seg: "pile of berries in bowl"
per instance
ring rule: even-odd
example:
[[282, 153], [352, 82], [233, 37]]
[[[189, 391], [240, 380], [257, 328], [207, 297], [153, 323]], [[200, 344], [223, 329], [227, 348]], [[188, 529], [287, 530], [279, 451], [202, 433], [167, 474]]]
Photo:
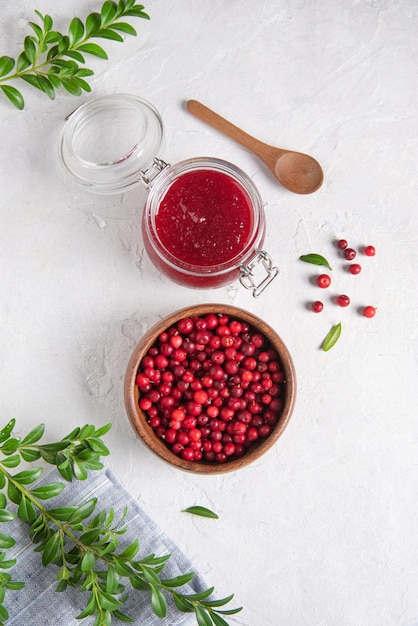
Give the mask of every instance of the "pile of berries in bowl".
[[242, 309], [223, 304], [204, 304], [181, 309], [155, 325], [140, 339], [131, 356], [125, 376], [125, 404], [129, 418], [136, 432], [151, 449], [164, 460], [183, 470], [201, 473], [219, 473], [236, 470], [252, 462], [266, 452], [282, 434], [292, 414], [296, 393], [296, 377], [293, 363], [287, 348], [274, 330], [259, 318]]

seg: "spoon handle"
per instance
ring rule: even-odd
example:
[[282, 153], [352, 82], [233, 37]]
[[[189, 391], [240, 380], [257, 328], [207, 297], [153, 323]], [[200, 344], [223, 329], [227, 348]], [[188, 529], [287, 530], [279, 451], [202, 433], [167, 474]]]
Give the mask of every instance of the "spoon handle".
[[218, 130], [249, 149], [257, 155], [264, 159], [267, 146], [262, 142], [247, 133], [222, 117], [201, 103], [195, 100], [189, 100], [187, 103], [187, 110], [196, 117], [205, 122], [212, 127]]

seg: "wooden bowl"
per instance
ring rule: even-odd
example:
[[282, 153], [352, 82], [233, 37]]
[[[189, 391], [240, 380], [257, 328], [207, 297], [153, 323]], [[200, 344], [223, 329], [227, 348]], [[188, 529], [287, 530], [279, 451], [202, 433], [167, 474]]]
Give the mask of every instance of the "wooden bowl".
[[[202, 304], [184, 308], [173, 313], [154, 325], [139, 341], [132, 354], [127, 367], [124, 385], [124, 396], [127, 413], [133, 428], [149, 448], [163, 460], [178, 468], [186, 471], [204, 474], [217, 474], [237, 470], [248, 465], [260, 457], [277, 442], [289, 422], [294, 406], [296, 394], [296, 376], [292, 359], [283, 341], [271, 327], [258, 317], [242, 309], [228, 305], [220, 304]], [[226, 314], [233, 318], [246, 322], [267, 338], [273, 348], [277, 351], [284, 374], [284, 386], [283, 405], [278, 420], [267, 437], [256, 441], [241, 457], [233, 458], [223, 463], [198, 462], [185, 460], [171, 451], [163, 440], [158, 437], [147, 421], [146, 415], [139, 407], [140, 392], [136, 380], [137, 373], [142, 360], [149, 350], [155, 343], [160, 334], [184, 317], [195, 317], [204, 316], [210, 313]]]

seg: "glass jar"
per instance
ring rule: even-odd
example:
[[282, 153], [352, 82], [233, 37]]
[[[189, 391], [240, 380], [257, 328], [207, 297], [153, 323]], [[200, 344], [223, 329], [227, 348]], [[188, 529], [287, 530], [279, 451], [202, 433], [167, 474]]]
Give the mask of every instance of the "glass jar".
[[278, 268], [274, 267], [270, 257], [262, 248], [265, 235], [265, 217], [261, 197], [252, 180], [235, 165], [219, 159], [207, 157], [188, 159], [171, 166], [159, 157], [163, 140], [163, 124], [158, 111], [149, 103], [135, 95], [117, 94], [94, 99], [80, 106], [67, 119], [62, 132], [59, 146], [61, 162], [69, 175], [79, 184], [96, 193], [108, 194], [125, 192], [142, 184], [148, 191], [142, 219], [142, 232], [146, 250], [153, 264], [173, 281], [193, 288], [208, 288], [219, 287], [237, 280], [257, 298], [278, 274]]

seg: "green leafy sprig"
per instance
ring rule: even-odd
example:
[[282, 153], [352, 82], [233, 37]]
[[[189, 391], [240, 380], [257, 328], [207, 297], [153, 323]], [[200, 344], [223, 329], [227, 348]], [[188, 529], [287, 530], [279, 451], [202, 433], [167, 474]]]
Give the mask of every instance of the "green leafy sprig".
[[[47, 444], [38, 443], [44, 433], [44, 425], [37, 426], [22, 439], [13, 435], [15, 420], [11, 420], [0, 432], [0, 522], [12, 522], [17, 518], [28, 524], [29, 537], [37, 544], [35, 551], [40, 553], [43, 565], [57, 567], [57, 591], [62, 592], [71, 586], [87, 594], [86, 606], [76, 619], [95, 616], [95, 626], [110, 626], [114, 618], [126, 623], [133, 623], [133, 619], [122, 610], [129, 584], [136, 591], [148, 594], [153, 612], [159, 619], [167, 615], [167, 596], [171, 596], [179, 612], [195, 613], [198, 626], [229, 626], [224, 617], [240, 612], [241, 608], [223, 609], [232, 600], [233, 595], [217, 600], [210, 599], [214, 591], [213, 587], [198, 593], [186, 594], [179, 589], [193, 579], [195, 573], [189, 572], [169, 579], [160, 576], [170, 555], [158, 556], [151, 554], [141, 559], [136, 559], [140, 545], [137, 539], [123, 549], [118, 548], [120, 536], [126, 532], [127, 526], [123, 524], [127, 513], [126, 507], [119, 519], [115, 520], [115, 509], [97, 511], [98, 499], [94, 497], [80, 506], [69, 506], [58, 508], [48, 508], [43, 504], [63, 492], [65, 483], [55, 482], [37, 487], [31, 485], [42, 475], [43, 467], [30, 467], [15, 473], [11, 473], [23, 460], [30, 464], [39, 460], [56, 466], [65, 481], [85, 479], [90, 471], [103, 468], [101, 457], [110, 454], [101, 437], [110, 430], [110, 424], [97, 429], [92, 424], [76, 428], [59, 442]], [[7, 557], [7, 550], [16, 545], [12, 535], [0, 533], [0, 626], [8, 620], [8, 612], [4, 602], [7, 592], [21, 589], [25, 583], [12, 580], [11, 574], [4, 571], [12, 569], [17, 559]]]
[[41, 23], [28, 22], [34, 34], [25, 36], [24, 48], [16, 60], [9, 56], [0, 56], [0, 90], [18, 110], [24, 108], [24, 99], [20, 90], [6, 83], [20, 79], [45, 93], [49, 98], [54, 99], [56, 90], [62, 88], [74, 95], [81, 95], [82, 91], [90, 92], [91, 88], [85, 79], [95, 73], [85, 66], [85, 54], [105, 59], [109, 58], [103, 47], [90, 40], [98, 38], [124, 42], [124, 35], [137, 35], [135, 28], [127, 22], [121, 20], [126, 17], [149, 18], [142, 5], [133, 0], [106, 0], [102, 6], [100, 12], [94, 12], [88, 15], [84, 23], [76, 16], [70, 22], [67, 33], [63, 34], [53, 29], [53, 20], [50, 15], [42, 15], [38, 10], [34, 10]]

